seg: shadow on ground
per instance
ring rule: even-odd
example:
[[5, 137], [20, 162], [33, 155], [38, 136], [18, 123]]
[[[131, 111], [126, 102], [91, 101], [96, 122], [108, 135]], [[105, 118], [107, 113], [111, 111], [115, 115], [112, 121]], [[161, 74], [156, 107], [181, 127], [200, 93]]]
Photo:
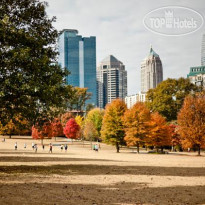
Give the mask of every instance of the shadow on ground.
[[19, 156], [21, 157], [11, 156], [2, 156], [4, 157], [0, 157], [0, 162], [49, 162], [56, 161], [60, 162], [73, 161], [113, 161], [115, 160], [98, 159], [81, 158], [72, 158], [68, 157], [70, 158], [52, 157], [25, 157]]
[[70, 164], [72, 165], [61, 165], [41, 166], [35, 165], [31, 166], [27, 166], [23, 165], [19, 166], [0, 166], [0, 171], [1, 173], [12, 174], [24, 173], [39, 174], [43, 174], [47, 175], [51, 174], [68, 175], [122, 175], [127, 175], [125, 174], [134, 175], [147, 175], [170, 176], [191, 176], [189, 177], [198, 176], [205, 176], [205, 168], [194, 168], [172, 167], [164, 167], [142, 166], [127, 166], [105, 165], [76, 165]]
[[183, 187], [154, 188], [150, 188], [146, 187], [146, 184], [130, 183], [123, 183], [117, 184], [110, 186], [106, 186], [75, 184], [42, 184], [32, 183], [26, 184], [0, 184], [0, 204], [54, 204], [87, 205], [96, 204], [94, 205], [113, 204], [161, 204], [165, 205], [168, 204], [172, 205], [181, 204], [205, 204], [205, 186]]

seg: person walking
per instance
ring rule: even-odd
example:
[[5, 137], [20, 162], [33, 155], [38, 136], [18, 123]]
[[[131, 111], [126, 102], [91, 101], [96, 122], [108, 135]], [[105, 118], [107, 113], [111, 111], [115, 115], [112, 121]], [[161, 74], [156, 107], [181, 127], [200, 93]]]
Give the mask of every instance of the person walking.
[[95, 151], [99, 152], [98, 151], [98, 144], [95, 144]]
[[43, 151], [45, 147], [43, 143], [42, 147]]
[[35, 153], [37, 153], [37, 148], [38, 150], [37, 144], [35, 144]]
[[15, 144], [15, 150], [17, 150], [17, 141]]
[[32, 142], [32, 148], [34, 151], [34, 142]]
[[61, 145], [61, 153], [63, 150], [63, 145]]
[[28, 144], [24, 143], [24, 149], [26, 149], [27, 145]]
[[65, 152], [67, 152], [67, 148], [68, 148], [67, 144], [65, 144]]
[[49, 153], [52, 153], [52, 144], [50, 142]]

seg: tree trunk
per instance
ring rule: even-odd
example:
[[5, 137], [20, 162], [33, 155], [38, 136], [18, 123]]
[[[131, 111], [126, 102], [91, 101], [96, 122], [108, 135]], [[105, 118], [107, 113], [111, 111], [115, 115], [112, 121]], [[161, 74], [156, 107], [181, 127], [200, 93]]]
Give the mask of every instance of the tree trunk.
[[9, 138], [11, 139], [11, 134], [9, 134]]
[[117, 153], [119, 153], [120, 147], [119, 146], [119, 142], [116, 142], [116, 147]]
[[201, 148], [200, 150], [200, 145], [198, 145], [198, 156], [200, 156], [200, 154]]
[[92, 142], [92, 136], [90, 139], [91, 151], [93, 149]]
[[139, 155], [139, 144], [137, 144], [137, 152]]
[[163, 153], [163, 146], [161, 146], [161, 153]]

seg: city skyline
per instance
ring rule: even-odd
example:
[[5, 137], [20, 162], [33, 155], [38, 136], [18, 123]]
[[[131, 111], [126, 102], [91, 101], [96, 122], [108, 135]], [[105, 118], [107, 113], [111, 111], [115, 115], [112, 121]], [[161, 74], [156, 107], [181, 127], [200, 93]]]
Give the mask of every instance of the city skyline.
[[186, 77], [189, 68], [193, 66], [197, 66], [201, 64], [201, 47], [202, 35], [205, 31], [204, 26], [196, 32], [185, 36], [170, 37], [158, 35], [151, 32], [146, 29], [143, 24], [143, 19], [146, 14], [152, 10], [163, 6], [174, 5], [182, 6], [194, 9], [195, 10], [204, 16], [205, 12], [205, 7], [204, 2], [199, 0], [196, 4], [190, 0], [188, 1], [170, 1], [172, 0], [158, 1], [154, 2], [146, 0], [142, 2], [134, 0], [127, 2], [119, 0], [114, 0], [105, 2], [89, 0], [85, 1], [79, 0], [74, 1], [72, 0], [60, 0], [57, 2], [53, 0], [48, 0], [49, 6], [47, 9], [49, 16], [57, 16], [57, 21], [54, 25], [59, 31], [65, 28], [72, 28], [80, 30], [81, 34], [84, 36], [96, 36], [97, 52], [97, 66], [102, 58], [110, 54], [119, 57], [126, 66], [128, 74], [128, 95], [134, 94], [140, 92], [140, 67], [141, 61], [147, 53], [151, 43], [160, 56], [163, 63], [164, 73], [164, 81], [168, 78], [173, 78]]

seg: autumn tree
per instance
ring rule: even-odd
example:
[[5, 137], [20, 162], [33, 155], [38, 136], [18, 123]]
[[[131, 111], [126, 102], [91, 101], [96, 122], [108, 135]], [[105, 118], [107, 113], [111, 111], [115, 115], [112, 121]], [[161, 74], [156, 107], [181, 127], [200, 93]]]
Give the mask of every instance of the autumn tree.
[[74, 117], [73, 113], [69, 112], [67, 112], [61, 115], [61, 122], [63, 127], [65, 127], [67, 122], [70, 120], [68, 119], [74, 118]]
[[105, 142], [113, 144], [116, 146], [117, 153], [118, 153], [120, 149], [120, 144], [121, 146], [124, 142], [124, 138], [125, 134], [124, 130], [122, 117], [127, 109], [126, 105], [122, 100], [118, 99], [116, 99], [106, 106], [105, 113], [103, 118], [101, 134], [102, 138], [106, 141]]
[[149, 132], [145, 141], [146, 144], [149, 145], [156, 147], [158, 153], [158, 148], [161, 148], [161, 151], [163, 151], [163, 147], [166, 146], [170, 146], [171, 144], [171, 135], [169, 126], [166, 121], [167, 120], [158, 113], [156, 111], [155, 113], [151, 113], [151, 118], [149, 124]]
[[43, 126], [40, 126], [36, 125], [32, 127], [32, 138], [38, 140], [36, 139], [40, 139], [42, 144], [43, 144], [43, 139], [51, 139], [53, 136], [53, 128], [52, 123], [47, 121], [48, 122], [44, 122]]
[[152, 109], [152, 112], [157, 112], [165, 117], [166, 117], [167, 121], [177, 120], [177, 114], [181, 108], [183, 104], [184, 98], [189, 94], [198, 91], [199, 89], [196, 85], [192, 84], [189, 79], [181, 78], [177, 79], [179, 80], [169, 78], [169, 79], [166, 80], [157, 85], [157, 87], [148, 91], [146, 97], [147, 101], [146, 104], [151, 111]]
[[11, 136], [17, 132], [17, 127], [12, 119], [8, 121], [8, 123], [3, 126], [2, 127], [2, 134], [9, 135], [10, 139], [11, 137]]
[[85, 139], [90, 141], [91, 148], [92, 150], [92, 142], [97, 139], [94, 137], [97, 136], [97, 132], [96, 128], [95, 128], [93, 123], [91, 121], [87, 121], [89, 122], [86, 122], [86, 125], [83, 130], [83, 135], [85, 138]]
[[178, 131], [178, 125], [173, 123], [169, 124], [169, 126], [171, 137], [172, 150], [176, 150], [175, 149], [176, 146], [181, 147], [181, 143], [180, 138]]
[[2, 134], [7, 135], [11, 138], [12, 135], [18, 135], [16, 134], [21, 135], [30, 134], [31, 132], [31, 130], [30, 123], [25, 119], [21, 116], [15, 116], [15, 117], [7, 122], [3, 127], [3, 124], [1, 130]]
[[74, 118], [71, 118], [66, 124], [66, 126], [64, 128], [64, 133], [66, 137], [72, 139], [76, 139], [78, 135], [78, 133], [80, 129], [80, 127], [77, 123]]
[[84, 124], [84, 117], [83, 117], [79, 115], [78, 114], [75, 118], [76, 123], [79, 125], [80, 129], [78, 133], [80, 138], [81, 138], [83, 134]]
[[56, 137], [64, 136], [63, 129], [63, 127], [59, 119], [60, 118], [55, 118], [52, 123], [52, 128], [53, 134], [52, 134], [55, 138], [56, 140]]
[[125, 112], [123, 120], [123, 123], [125, 127], [125, 131], [126, 135], [124, 139], [126, 142], [128, 146], [137, 146], [137, 151], [139, 154], [139, 147], [143, 145], [145, 145], [146, 137], [148, 136], [149, 132], [150, 111], [145, 105], [145, 104], [141, 102], [138, 102], [131, 108]]
[[186, 97], [183, 106], [178, 115], [178, 122], [179, 126], [178, 130], [180, 135], [183, 148], [188, 148], [197, 147], [198, 149], [198, 155], [200, 155], [200, 150], [205, 147], [205, 98], [205, 94], [203, 93], [198, 93], [195, 95], [190, 95]]
[[95, 130], [93, 134], [93, 135], [95, 139], [99, 139], [101, 134], [100, 132], [101, 130], [104, 113], [104, 110], [97, 108], [94, 109], [90, 110], [87, 115], [86, 118], [85, 123], [85, 127], [86, 127], [88, 123], [90, 127], [90, 123], [92, 123]]

